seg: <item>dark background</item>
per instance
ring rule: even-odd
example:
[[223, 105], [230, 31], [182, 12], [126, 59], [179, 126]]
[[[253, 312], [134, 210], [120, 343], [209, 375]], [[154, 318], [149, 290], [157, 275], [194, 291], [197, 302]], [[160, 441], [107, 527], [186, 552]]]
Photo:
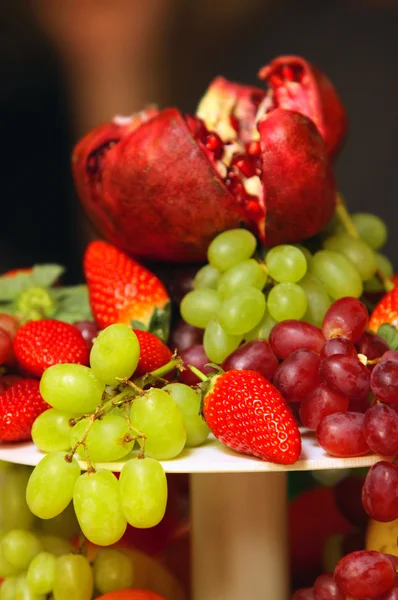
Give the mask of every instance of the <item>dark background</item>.
[[[371, 211], [385, 219], [391, 231], [386, 252], [394, 263], [398, 248], [395, 232], [395, 220], [398, 215], [397, 203], [398, 63], [398, 4], [394, 2], [306, 1], [246, 2], [242, 0], [243, 9], [234, 16], [229, 14], [228, 3], [220, 2], [216, 18], [209, 10], [209, 3], [204, 2], [203, 12], [193, 11], [191, 3], [169, 2], [164, 37], [160, 45], [161, 71], [164, 83], [158, 95], [146, 99], [162, 105], [175, 104], [187, 111], [192, 111], [211, 78], [219, 73], [242, 82], [255, 83], [257, 69], [279, 54], [300, 54], [319, 66], [334, 82], [347, 108], [350, 121], [350, 130], [346, 146], [337, 164], [337, 180], [351, 210]], [[74, 195], [69, 166], [70, 151], [79, 134], [73, 127], [74, 107], [66, 101], [68, 84], [61, 58], [37, 24], [33, 9], [25, 3], [6, 0], [0, 9], [0, 69], [1, 195], [0, 270], [42, 262], [58, 262], [69, 265], [69, 279], [79, 278], [82, 244], [77, 200]]]

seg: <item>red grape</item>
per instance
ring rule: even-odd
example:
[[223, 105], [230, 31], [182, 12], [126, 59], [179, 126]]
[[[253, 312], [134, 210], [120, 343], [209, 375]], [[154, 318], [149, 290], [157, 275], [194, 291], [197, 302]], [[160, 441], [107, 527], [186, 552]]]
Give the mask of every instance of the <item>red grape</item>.
[[268, 380], [272, 379], [278, 366], [278, 361], [270, 345], [266, 340], [259, 339], [245, 343], [227, 357], [222, 366], [225, 371], [232, 370], [253, 370], [258, 372], [264, 376]]
[[363, 433], [363, 424], [364, 416], [362, 413], [350, 412], [334, 413], [324, 418], [319, 425], [316, 431], [317, 441], [322, 448], [332, 456], [341, 457], [352, 457], [365, 455], [369, 452], [369, 448], [366, 443]]
[[74, 327], [79, 330], [87, 345], [90, 351], [94, 341], [98, 334], [98, 329], [96, 325], [93, 321], [85, 320], [79, 321], [74, 323]]
[[318, 373], [319, 369], [320, 361], [319, 355], [310, 350], [301, 349], [294, 352], [278, 366], [275, 375], [273, 379], [273, 383], [281, 393], [284, 398], [291, 402], [302, 401], [320, 382]]
[[[337, 483], [333, 490], [334, 497], [336, 505], [342, 515], [351, 523], [357, 527], [364, 529], [368, 521], [368, 516], [362, 504], [361, 496], [364, 479], [356, 475], [352, 475], [345, 478]], [[344, 550], [348, 550], [347, 545]], [[360, 549], [356, 547], [352, 549]]]
[[385, 360], [391, 360], [395, 362], [398, 362], [398, 351], [396, 350], [389, 350], [383, 354], [382, 358], [383, 362]]
[[365, 396], [361, 398], [351, 398], [349, 399], [349, 403], [348, 410], [354, 412], [359, 412], [364, 413], [369, 409], [371, 405], [371, 401], [370, 401], [368, 396]]
[[373, 519], [383, 522], [388, 522], [398, 518], [398, 467], [392, 463], [385, 461], [380, 461], [371, 467], [366, 477], [362, 490], [362, 499], [363, 505], [366, 511]]
[[8, 332], [0, 327], [0, 366], [6, 363], [12, 358], [13, 354], [13, 345], [12, 340]]
[[275, 325], [272, 329], [269, 337], [269, 341], [273, 350], [278, 357], [285, 359], [293, 352], [300, 349], [304, 349], [311, 350], [319, 354], [325, 342], [324, 336], [319, 328], [311, 324], [302, 321], [292, 320], [285, 320]]
[[299, 413], [302, 424], [310, 429], [315, 431], [322, 420], [327, 416], [336, 412], [345, 412], [348, 408], [349, 401], [347, 397], [336, 393], [323, 384], [321, 384], [312, 391], [301, 403]]
[[199, 369], [202, 373], [207, 374], [214, 371], [214, 367], [206, 367], [205, 365], [210, 362], [209, 358], [206, 356], [203, 345], [195, 345], [180, 353], [180, 355], [186, 368], [185, 370], [179, 372], [179, 380], [184, 384], [192, 386], [197, 384], [200, 380], [188, 367], [189, 364]]
[[177, 349], [177, 352], [180, 353], [184, 350], [191, 347], [202, 343], [203, 339], [203, 330], [195, 327], [187, 323], [181, 318], [172, 328], [168, 345], [173, 352]]
[[337, 336], [327, 341], [322, 349], [321, 354], [321, 359], [327, 358], [327, 357], [332, 355], [339, 354], [349, 356], [357, 356], [357, 352], [354, 345], [350, 341], [345, 338], [341, 336]]
[[389, 351], [389, 346], [387, 342], [382, 338], [373, 332], [365, 331], [357, 343], [358, 348], [360, 353], [366, 356], [369, 360], [373, 360], [382, 356], [387, 351]]
[[387, 405], [379, 403], [369, 408], [365, 414], [364, 423], [364, 436], [369, 447], [376, 453], [386, 456], [392, 456], [398, 453], [398, 413], [391, 407]]
[[393, 555], [389, 554], [385, 554], [385, 556], [387, 556], [391, 563], [395, 571], [398, 572], [398, 556]]
[[361, 550], [350, 554], [342, 558], [338, 563], [334, 573], [334, 577], [338, 586], [345, 594], [354, 598], [370, 598], [385, 593], [394, 585], [395, 579], [395, 572], [390, 562], [386, 556], [379, 552], [373, 551]]
[[345, 600], [345, 596], [339, 589], [334, 579], [333, 575], [328, 573], [319, 576], [316, 580], [314, 584], [314, 588], [315, 596], [316, 600]]
[[0, 328], [4, 329], [10, 336], [12, 340], [14, 338], [19, 327], [20, 326], [18, 321], [13, 316], [6, 313], [0, 313]]
[[376, 600], [398, 600], [398, 584], [396, 584], [392, 589], [374, 599]]
[[333, 303], [327, 311], [322, 324], [322, 331], [326, 339], [338, 336], [343, 336], [353, 343], [358, 341], [366, 329], [368, 322], [368, 312], [364, 304], [358, 299], [351, 297], [343, 297]]
[[317, 600], [316, 595], [315, 597], [314, 589], [312, 588], [306, 587], [308, 588], [303, 588], [297, 591], [293, 594], [292, 600]]
[[320, 368], [320, 375], [321, 381], [336, 392], [351, 398], [361, 398], [367, 395], [370, 390], [370, 374], [367, 368], [355, 357], [336, 354], [328, 357], [322, 361]]
[[398, 362], [390, 359], [386, 359], [378, 363], [373, 369], [371, 377], [371, 389], [378, 399], [384, 402], [391, 403], [398, 403]]

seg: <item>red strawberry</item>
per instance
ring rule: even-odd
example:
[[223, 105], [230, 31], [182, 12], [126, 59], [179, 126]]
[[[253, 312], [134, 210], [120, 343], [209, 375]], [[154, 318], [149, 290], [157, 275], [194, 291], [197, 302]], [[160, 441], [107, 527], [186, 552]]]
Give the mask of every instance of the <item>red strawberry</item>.
[[32, 272], [32, 267], [28, 267], [30, 268], [21, 268], [13, 269], [8, 271], [3, 274], [4, 276], [13, 277], [20, 274], [31, 274]]
[[155, 335], [149, 332], [141, 330], [134, 330], [140, 345], [140, 358], [135, 372], [134, 373], [134, 377], [138, 377], [159, 368], [169, 362], [172, 356], [172, 353], [168, 347]]
[[170, 299], [163, 284], [154, 274], [107, 242], [101, 241], [93, 241], [88, 246], [85, 253], [83, 265], [89, 292], [90, 302], [93, 315], [98, 327], [102, 329], [113, 323], [122, 323], [134, 326], [134, 321], [139, 322], [147, 329], [157, 333], [163, 339], [167, 339], [169, 316], [169, 305]]
[[21, 369], [26, 373], [39, 377], [50, 366], [63, 363], [71, 363], [88, 365], [89, 353], [87, 345], [80, 332], [73, 326], [64, 322], [50, 319], [43, 319], [35, 321], [31, 321], [20, 327], [14, 339], [14, 353]]
[[210, 380], [209, 387], [203, 399], [203, 416], [215, 437], [231, 448], [239, 452], [256, 456], [262, 459], [281, 464], [293, 464], [299, 459], [301, 451], [301, 436], [293, 416], [287, 404], [277, 389], [260, 374], [250, 370], [232, 370], [215, 376]]
[[39, 415], [50, 407], [43, 399], [40, 394], [39, 387], [39, 381], [32, 379], [25, 379], [16, 383], [0, 394], [0, 441], [21, 441], [31, 439], [31, 429], [35, 420]]
[[398, 327], [398, 286], [386, 294], [385, 294], [372, 313], [369, 322], [369, 329], [377, 332], [378, 328], [384, 323], [389, 323], [397, 327]]

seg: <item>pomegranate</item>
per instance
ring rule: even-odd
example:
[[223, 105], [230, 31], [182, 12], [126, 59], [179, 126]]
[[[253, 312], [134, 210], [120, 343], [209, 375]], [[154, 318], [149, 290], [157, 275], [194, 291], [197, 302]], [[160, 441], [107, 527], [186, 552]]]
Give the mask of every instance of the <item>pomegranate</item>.
[[289, 110], [294, 110], [309, 117], [316, 125], [324, 140], [330, 157], [335, 158], [344, 140], [347, 129], [347, 118], [345, 110], [334, 87], [328, 78], [317, 68], [298, 56], [280, 56], [259, 71], [259, 78], [265, 81], [269, 87], [268, 93], [263, 103], [263, 109], [266, 113], [276, 108], [283, 108]]
[[[208, 244], [220, 231], [242, 226], [252, 230], [264, 245], [294, 242], [313, 235], [322, 229], [333, 213], [336, 193], [334, 179], [325, 142], [328, 138], [329, 112], [337, 111], [330, 101], [316, 104], [314, 98], [322, 97], [322, 91], [307, 93], [307, 87], [299, 93], [296, 87], [289, 107], [283, 106], [282, 95], [271, 87], [267, 93], [259, 88], [237, 84], [218, 77], [212, 83], [199, 105], [196, 115], [184, 115], [174, 107], [160, 111], [150, 108], [129, 118], [118, 118], [89, 132], [75, 147], [72, 159], [74, 178], [78, 193], [90, 217], [101, 233], [111, 242], [132, 255], [145, 259], [184, 262], [205, 260]], [[310, 107], [319, 105], [323, 110], [311, 112]], [[301, 90], [305, 78], [296, 84]], [[287, 83], [296, 85], [292, 75]], [[335, 102], [340, 103], [333, 90]]]

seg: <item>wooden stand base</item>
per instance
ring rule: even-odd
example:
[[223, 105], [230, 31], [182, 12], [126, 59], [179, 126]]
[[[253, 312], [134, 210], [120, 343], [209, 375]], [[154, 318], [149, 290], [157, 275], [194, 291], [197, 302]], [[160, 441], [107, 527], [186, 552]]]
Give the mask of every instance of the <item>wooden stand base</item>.
[[289, 600], [289, 572], [287, 538], [287, 502], [286, 475], [282, 472], [268, 473], [249, 473], [191, 474], [191, 503], [193, 550], [193, 600]]

